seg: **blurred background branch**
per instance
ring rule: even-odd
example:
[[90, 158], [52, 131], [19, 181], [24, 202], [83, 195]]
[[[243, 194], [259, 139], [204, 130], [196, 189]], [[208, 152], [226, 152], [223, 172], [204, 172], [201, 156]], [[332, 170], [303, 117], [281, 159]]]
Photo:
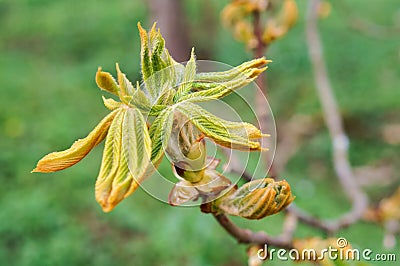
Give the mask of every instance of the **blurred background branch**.
[[368, 202], [367, 197], [356, 182], [348, 158], [349, 139], [343, 128], [343, 124], [333, 92], [326, 65], [324, 58], [322, 46], [317, 25], [318, 11], [320, 0], [309, 0], [306, 22], [306, 32], [308, 49], [313, 69], [316, 87], [323, 110], [324, 118], [330, 134], [332, 141], [333, 158], [335, 171], [338, 177], [343, 189], [347, 196], [352, 202], [352, 207], [351, 211], [345, 214], [336, 221], [328, 222], [330, 231], [336, 231], [341, 227], [350, 225], [360, 219], [367, 207]]

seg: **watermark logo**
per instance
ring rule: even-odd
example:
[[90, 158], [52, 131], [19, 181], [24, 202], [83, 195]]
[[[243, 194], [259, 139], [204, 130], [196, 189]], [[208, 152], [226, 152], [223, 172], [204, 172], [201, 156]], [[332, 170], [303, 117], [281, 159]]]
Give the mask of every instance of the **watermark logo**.
[[[302, 247], [290, 249], [289, 250], [283, 249], [268, 248], [267, 244], [258, 250], [257, 255], [260, 260], [275, 260], [286, 261], [290, 260], [297, 261], [323, 261], [327, 260], [336, 261], [383, 261], [397, 261], [397, 257], [395, 253], [377, 253], [370, 249], [362, 249], [352, 248], [347, 239], [340, 237], [335, 241], [316, 239], [307, 240], [309, 247]], [[329, 244], [325, 246], [324, 244]]]

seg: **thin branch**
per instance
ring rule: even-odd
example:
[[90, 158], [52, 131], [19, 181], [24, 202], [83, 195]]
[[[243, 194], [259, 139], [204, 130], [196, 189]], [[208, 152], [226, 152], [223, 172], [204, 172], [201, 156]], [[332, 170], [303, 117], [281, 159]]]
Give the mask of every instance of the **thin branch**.
[[317, 13], [320, 0], [310, 0], [308, 7], [306, 29], [307, 42], [309, 50], [309, 54], [313, 68], [316, 87], [323, 110], [324, 116], [333, 144], [333, 159], [335, 171], [343, 188], [344, 191], [352, 203], [352, 209], [341, 217], [336, 220], [329, 223], [329, 227], [335, 231], [359, 220], [367, 207], [368, 201], [366, 194], [360, 188], [356, 182], [348, 158], [348, 151], [349, 141], [347, 136], [344, 131], [342, 120], [339, 113], [337, 104], [335, 99], [330, 81], [328, 77], [326, 66], [324, 59], [322, 46], [317, 26], [317, 21], [318, 17]]
[[293, 203], [287, 207], [286, 212], [291, 214], [298, 218], [298, 220], [314, 228], [318, 228], [324, 232], [328, 235], [333, 235], [333, 234], [336, 229], [336, 225], [335, 228], [331, 228], [327, 222], [316, 217], [310, 214], [299, 208]]
[[239, 243], [265, 244], [267, 243], [268, 245], [286, 249], [292, 249], [292, 244], [290, 240], [289, 241], [283, 237], [273, 237], [269, 235], [262, 231], [258, 232], [254, 232], [248, 229], [244, 229], [237, 226], [224, 214], [212, 214], [215, 218], [224, 229], [231, 235], [238, 240]]

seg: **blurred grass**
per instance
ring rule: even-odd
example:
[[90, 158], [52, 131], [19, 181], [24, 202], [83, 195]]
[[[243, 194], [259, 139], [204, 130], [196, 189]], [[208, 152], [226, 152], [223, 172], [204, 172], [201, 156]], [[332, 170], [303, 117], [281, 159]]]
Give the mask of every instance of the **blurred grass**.
[[[245, 248], [239, 245], [217, 225], [210, 215], [201, 214], [197, 208], [173, 208], [152, 198], [142, 191], [138, 191], [109, 214], [103, 214], [94, 199], [93, 188], [100, 164], [101, 147], [97, 148], [77, 166], [55, 174], [42, 175], [29, 173], [39, 158], [50, 151], [67, 148], [75, 139], [85, 136], [107, 112], [102, 104], [100, 91], [95, 87], [94, 76], [99, 64], [105, 70], [114, 73], [114, 63], [118, 62], [132, 81], [139, 79], [139, 39], [135, 24], [140, 20], [148, 27], [146, 7], [141, 1], [96, 1], [2, 0], [0, 4], [0, 74], [0, 140], [0, 265], [244, 265], [246, 260]], [[382, 40], [373, 39], [351, 30], [346, 26], [344, 16], [334, 5], [331, 16], [320, 23], [330, 75], [352, 144], [350, 156], [353, 165], [375, 164], [382, 161], [392, 164], [398, 174], [400, 148], [382, 141], [379, 129], [387, 123], [399, 123], [400, 75], [400, 38], [396, 36]], [[274, 60], [267, 73], [271, 105], [279, 126], [295, 112], [321, 118], [321, 111], [314, 87], [303, 34], [304, 24], [302, 19], [290, 34], [270, 48], [268, 57]], [[297, 204], [322, 217], [334, 217], [348, 209], [348, 204], [332, 172], [330, 140], [327, 131], [322, 127], [303, 146], [300, 151], [288, 164], [284, 177], [292, 184]], [[227, 31], [217, 25], [217, 39], [211, 48], [214, 58], [204, 58], [235, 65], [251, 57], [239, 43], [235, 42]], [[383, 24], [391, 24], [392, 15], [399, 9], [398, 0], [366, 1], [343, 1], [359, 15]], [[385, 252], [381, 245], [383, 230], [379, 226], [362, 223], [340, 232], [354, 245], [380, 252]], [[283, 216], [277, 215], [254, 223], [235, 218], [240, 225], [278, 235]], [[197, 9], [201, 1], [186, 1], [194, 46], [208, 44], [197, 36], [195, 27], [202, 16]], [[320, 233], [301, 226], [297, 238]], [[382, 196], [393, 190], [377, 187], [373, 193]], [[222, 1], [213, 5], [216, 15], [227, 1]], [[267, 265], [282, 265], [284, 262], [272, 262]], [[305, 5], [303, 0], [300, 4], [303, 15]], [[394, 251], [399, 255], [399, 243]], [[168, 168], [166, 163], [160, 170]]]

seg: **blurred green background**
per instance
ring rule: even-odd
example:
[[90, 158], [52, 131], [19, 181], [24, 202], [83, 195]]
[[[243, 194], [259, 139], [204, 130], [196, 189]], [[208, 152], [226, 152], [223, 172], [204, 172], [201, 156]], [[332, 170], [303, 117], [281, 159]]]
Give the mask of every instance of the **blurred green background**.
[[[211, 216], [200, 213], [198, 208], [174, 208], [156, 200], [140, 190], [108, 214], [103, 213], [94, 198], [94, 185], [100, 164], [102, 147], [98, 147], [78, 165], [64, 171], [53, 174], [30, 174], [38, 159], [49, 152], [66, 148], [76, 139], [85, 136], [108, 111], [103, 106], [94, 78], [98, 65], [113, 73], [117, 61], [132, 81], [139, 80], [139, 38], [135, 23], [140, 20], [147, 29], [151, 26], [149, 11], [145, 1], [45, 0], [0, 0], [0, 196], [0, 265], [246, 265], [246, 246], [238, 245], [216, 222]], [[353, 165], [362, 171], [367, 164], [376, 177], [364, 182], [373, 203], [392, 193], [399, 184], [400, 147], [398, 142], [399, 130], [385, 135], [388, 126], [400, 125], [400, 33], [380, 38], [371, 37], [349, 28], [347, 14], [333, 4], [333, 10], [329, 17], [319, 22], [330, 75], [351, 142], [350, 158]], [[332, 170], [330, 141], [328, 133], [322, 122], [321, 108], [316, 95], [304, 35], [305, 1], [299, 1], [301, 17], [299, 22], [286, 37], [272, 45], [266, 56], [274, 61], [267, 72], [270, 104], [276, 117], [278, 131], [293, 114], [300, 114], [321, 120], [320, 126], [306, 140], [299, 151], [289, 162], [283, 175], [292, 185], [298, 205], [321, 217], [331, 218], [346, 211], [349, 205]], [[191, 45], [211, 58], [198, 57], [236, 65], [253, 57], [219, 24], [219, 13], [228, 1], [209, 1], [191, 0], [184, 3]], [[371, 1], [355, 0], [342, 0], [352, 12], [366, 19], [382, 25], [400, 24], [400, 5], [398, 0]], [[383, 228], [378, 225], [361, 222], [339, 233], [357, 247], [372, 249], [377, 252], [395, 252], [400, 260], [399, 244], [391, 251], [385, 250], [382, 245]], [[279, 214], [260, 221], [249, 221], [234, 219], [239, 225], [257, 230], [264, 230], [273, 235], [280, 234], [283, 215]], [[300, 225], [296, 237], [320, 235], [318, 231]], [[203, 16], [206, 1], [209, 15], [216, 23], [208, 23]], [[273, 262], [267, 265], [287, 265], [291, 263]], [[373, 172], [384, 167], [389, 170], [385, 172]], [[216, 33], [212, 36], [206, 35], [211, 29]], [[397, 265], [386, 261], [386, 265]], [[169, 167], [166, 163], [161, 170]]]

